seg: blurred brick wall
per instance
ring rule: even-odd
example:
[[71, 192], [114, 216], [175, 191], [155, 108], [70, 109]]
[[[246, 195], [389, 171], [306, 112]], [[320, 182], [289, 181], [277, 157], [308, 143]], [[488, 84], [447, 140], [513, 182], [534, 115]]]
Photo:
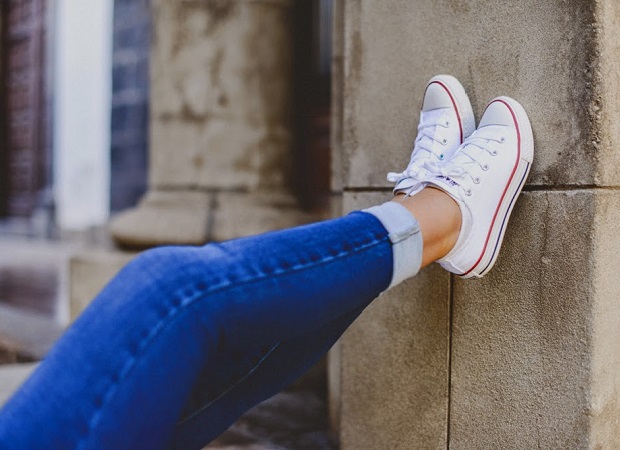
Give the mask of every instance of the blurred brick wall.
[[149, 109], [149, 58], [151, 21], [149, 0], [115, 0], [114, 5], [113, 70], [113, 85], [111, 129], [111, 211], [118, 211], [135, 205], [146, 189]]

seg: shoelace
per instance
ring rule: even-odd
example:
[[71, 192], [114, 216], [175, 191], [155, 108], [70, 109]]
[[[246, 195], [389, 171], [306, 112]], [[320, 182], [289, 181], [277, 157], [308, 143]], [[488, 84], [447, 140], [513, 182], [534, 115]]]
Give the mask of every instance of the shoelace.
[[391, 172], [387, 174], [387, 180], [391, 182], [396, 183], [407, 178], [412, 178], [419, 181], [435, 171], [437, 164], [443, 160], [443, 154], [437, 155], [429, 148], [436, 142], [445, 145], [447, 140], [437, 135], [437, 127], [449, 128], [450, 124], [446, 117], [445, 111], [442, 111], [441, 116], [428, 119], [423, 114], [418, 129], [418, 134], [415, 141], [411, 159], [406, 169], [402, 172]]
[[466, 196], [472, 195], [471, 183], [480, 184], [480, 178], [472, 174], [468, 168], [475, 164], [485, 171], [489, 170], [489, 165], [485, 162], [480, 161], [483, 151], [495, 157], [499, 152], [494, 148], [490, 148], [489, 143], [493, 142], [504, 143], [505, 139], [497, 128], [499, 126], [494, 126], [487, 129], [483, 128], [475, 131], [461, 146], [455, 153], [453, 157], [443, 166], [438, 168], [436, 174], [450, 179], [456, 182]]

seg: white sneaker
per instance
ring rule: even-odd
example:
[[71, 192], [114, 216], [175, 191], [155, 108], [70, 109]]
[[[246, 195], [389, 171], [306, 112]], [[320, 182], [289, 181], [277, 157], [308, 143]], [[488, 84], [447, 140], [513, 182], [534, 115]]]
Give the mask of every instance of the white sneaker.
[[390, 172], [387, 176], [388, 181], [395, 183], [394, 194], [401, 193], [413, 195], [423, 188], [423, 182], [435, 174], [437, 166], [449, 159], [456, 150], [475, 129], [475, 119], [469, 99], [463, 87], [457, 79], [448, 75], [439, 75], [432, 78], [427, 85], [422, 106], [418, 128], [418, 134], [415, 140], [410, 161], [405, 171], [400, 173]]
[[438, 261], [445, 269], [464, 278], [481, 277], [491, 269], [498, 255], [508, 220], [518, 195], [525, 182], [532, 163], [534, 143], [530, 122], [525, 111], [519, 103], [509, 97], [499, 97], [490, 102], [483, 115], [478, 128], [459, 148], [451, 158], [427, 184], [441, 189], [450, 195], [459, 204], [462, 214], [461, 231], [454, 247], [445, 257]]

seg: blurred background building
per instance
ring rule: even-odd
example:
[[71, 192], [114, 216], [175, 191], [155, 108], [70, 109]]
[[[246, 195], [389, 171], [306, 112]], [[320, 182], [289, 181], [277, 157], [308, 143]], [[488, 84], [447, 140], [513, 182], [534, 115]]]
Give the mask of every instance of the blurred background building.
[[[78, 230], [104, 225], [111, 214], [136, 205], [146, 191], [148, 172], [149, 118], [150, 91], [149, 70], [152, 36], [152, 6], [149, 0], [97, 0], [86, 2], [75, 0], [10, 0], [2, 3], [1, 101], [0, 172], [0, 215], [5, 229], [52, 236], [55, 231]], [[290, 98], [275, 100], [288, 103], [290, 126], [295, 129], [294, 137], [288, 141], [292, 155], [283, 177], [303, 208], [326, 208], [329, 192], [329, 119], [331, 58], [330, 1], [282, 2], [288, 14], [281, 45], [290, 47], [292, 59], [281, 69], [292, 73], [273, 82], [290, 83]], [[206, 2], [223, 8], [228, 2]]]
[[198, 244], [290, 226], [328, 216], [333, 193], [330, 189], [330, 133], [332, 0], [315, 0], [304, 2], [227, 0], [170, 2], [159, 0], [10, 0], [0, 3], [0, 235], [6, 239], [37, 238], [70, 246], [73, 257], [71, 284], [58, 282], [62, 302], [71, 296], [75, 316], [135, 250], [163, 244]]
[[81, 229], [103, 223], [110, 212], [110, 123], [112, 64], [112, 5], [110, 1], [81, 2], [44, 0], [2, 1], [2, 28], [1, 73], [2, 97], [1, 176], [0, 213], [7, 224], [30, 233], [52, 235], [54, 228]]

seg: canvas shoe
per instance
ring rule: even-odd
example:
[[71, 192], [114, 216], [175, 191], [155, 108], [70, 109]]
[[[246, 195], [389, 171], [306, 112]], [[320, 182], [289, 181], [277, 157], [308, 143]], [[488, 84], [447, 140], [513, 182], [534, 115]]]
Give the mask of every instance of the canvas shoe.
[[436, 166], [449, 159], [459, 146], [475, 130], [475, 119], [469, 99], [463, 87], [457, 79], [448, 75], [439, 75], [434, 77], [428, 82], [425, 92], [418, 128], [418, 133], [414, 143], [410, 161], [405, 171], [400, 173], [390, 172], [387, 176], [388, 181], [395, 183], [394, 194], [401, 193], [413, 195], [423, 188], [422, 183], [435, 173]]
[[443, 268], [464, 278], [481, 277], [489, 271], [497, 258], [511, 211], [528, 175], [533, 157], [533, 137], [530, 122], [522, 106], [512, 98], [499, 97], [490, 102], [483, 115], [477, 130], [460, 146], [451, 159], [444, 164], [427, 184], [441, 189], [450, 195], [459, 205], [462, 213], [462, 223], [460, 233], [454, 248], [443, 258], [438, 261]]

